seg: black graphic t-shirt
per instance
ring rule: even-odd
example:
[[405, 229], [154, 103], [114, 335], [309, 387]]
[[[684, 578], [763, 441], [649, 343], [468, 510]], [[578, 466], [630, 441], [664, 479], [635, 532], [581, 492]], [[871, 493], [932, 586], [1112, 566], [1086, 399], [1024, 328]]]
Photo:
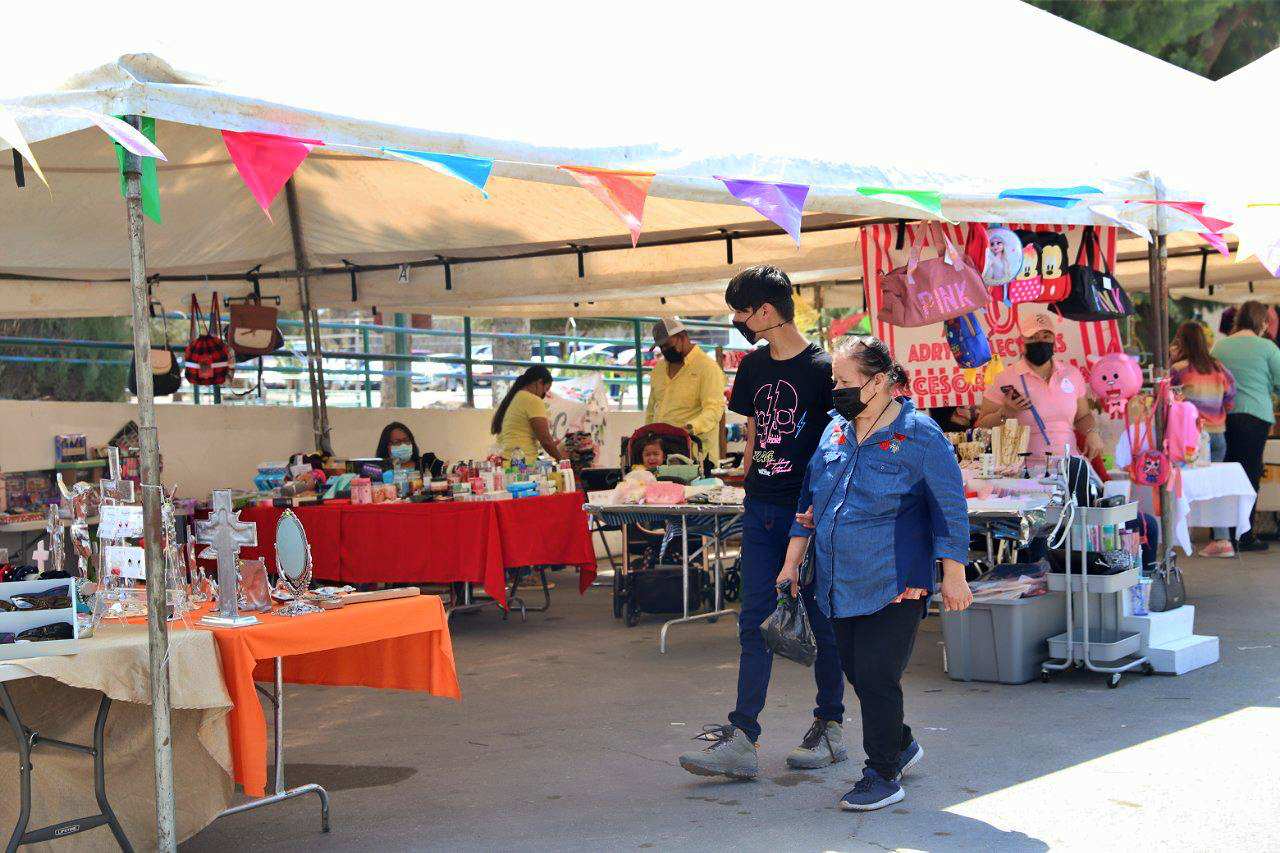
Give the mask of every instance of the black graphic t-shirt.
[[798, 498], [807, 465], [829, 420], [832, 407], [832, 364], [830, 356], [811, 343], [805, 350], [784, 362], [773, 359], [767, 345], [749, 353], [740, 363], [731, 394], [729, 409], [746, 417], [755, 417], [755, 449], [745, 487], [748, 497], [775, 504], [793, 506]]

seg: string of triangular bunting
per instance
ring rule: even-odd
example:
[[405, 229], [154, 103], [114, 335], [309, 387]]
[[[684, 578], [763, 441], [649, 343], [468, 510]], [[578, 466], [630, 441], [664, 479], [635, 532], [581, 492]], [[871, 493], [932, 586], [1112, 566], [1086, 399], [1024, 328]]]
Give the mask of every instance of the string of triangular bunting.
[[[1256, 255], [1273, 275], [1280, 276], [1280, 206], [1257, 202], [1235, 223], [1207, 215], [1204, 201], [1127, 199], [1119, 207], [1098, 197], [1104, 193], [1091, 185], [1064, 187], [1024, 187], [1003, 189], [995, 197], [1064, 209], [1084, 204], [1094, 216], [1150, 241], [1154, 238], [1150, 230], [1130, 212], [1144, 205], [1161, 206], [1196, 223], [1194, 229], [1207, 244], [1225, 256], [1231, 253], [1222, 234], [1230, 229], [1240, 237], [1236, 263]], [[30, 114], [52, 115], [84, 121], [101, 129], [116, 146], [124, 193], [124, 151], [142, 157], [142, 191], [144, 212], [157, 223], [162, 220], [156, 160], [167, 160], [156, 143], [155, 119], [143, 116], [138, 130], [119, 118], [80, 108], [6, 108], [0, 104], [0, 142], [15, 150], [15, 173], [21, 186], [20, 157], [48, 188], [49, 184], [24, 136], [18, 120]], [[255, 132], [223, 130], [222, 135], [229, 156], [244, 184], [269, 220], [271, 206], [281, 189], [315, 148], [325, 146], [324, 141]], [[643, 230], [645, 204], [655, 173], [564, 164], [558, 167], [603, 204], [629, 230], [634, 248]], [[781, 228], [800, 246], [804, 205], [811, 187], [801, 184], [715, 175], [729, 194]], [[474, 156], [384, 147], [344, 145], [330, 146], [420, 165], [473, 186], [488, 200], [487, 184], [496, 161]], [[936, 190], [862, 186], [854, 188], [859, 195], [912, 213], [946, 221], [942, 193]]]

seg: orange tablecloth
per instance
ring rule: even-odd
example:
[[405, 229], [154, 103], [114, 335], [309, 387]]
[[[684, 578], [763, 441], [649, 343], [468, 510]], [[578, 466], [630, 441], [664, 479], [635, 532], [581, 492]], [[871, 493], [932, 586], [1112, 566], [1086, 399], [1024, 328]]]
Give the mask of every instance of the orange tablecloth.
[[297, 618], [258, 613], [260, 624], [236, 629], [211, 629], [218, 647], [225, 684], [234, 704], [228, 720], [234, 776], [249, 796], [264, 796], [267, 777], [266, 721], [253, 681], [274, 681], [273, 658], [282, 656], [284, 681], [296, 683], [402, 689], [461, 699], [452, 647], [443, 604], [439, 596], [425, 596], [367, 603]]

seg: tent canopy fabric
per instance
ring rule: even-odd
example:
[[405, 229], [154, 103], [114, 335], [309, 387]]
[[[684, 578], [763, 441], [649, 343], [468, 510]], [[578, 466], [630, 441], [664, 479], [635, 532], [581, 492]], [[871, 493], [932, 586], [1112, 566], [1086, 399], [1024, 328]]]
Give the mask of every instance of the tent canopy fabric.
[[[1153, 112], [1209, 96], [1210, 82], [1013, 0], [991, 0], [981, 6], [938, 2], [825, 5], [780, 16], [775, 7], [746, 4], [731, 17], [685, 4], [610, 23], [594, 16], [546, 16], [533, 9], [507, 13], [500, 30], [485, 34], [485, 53], [501, 60], [480, 62], [469, 39], [440, 38], [424, 52], [387, 49], [385, 18], [347, 20], [340, 63], [311, 60], [321, 21], [288, 19], [290, 37], [245, 63], [209, 51], [223, 18], [165, 49], [176, 65], [213, 67], [223, 82], [183, 72], [153, 54], [133, 53], [72, 77], [61, 88], [6, 100], [52, 185], [18, 188], [0, 165], [0, 317], [128, 314], [128, 251], [113, 147], [83, 120], [43, 114], [39, 108], [77, 106], [109, 114], [152, 115], [168, 162], [158, 164], [164, 224], [147, 223], [147, 259], [157, 297], [176, 308], [191, 291], [239, 295], [250, 289], [244, 274], [258, 268], [262, 290], [297, 308], [297, 284], [276, 274], [296, 267], [283, 192], [267, 220], [241, 182], [218, 131], [256, 131], [323, 140], [294, 175], [303, 231], [316, 305], [497, 316], [546, 316], [717, 311], [726, 279], [747, 264], [773, 261], [804, 283], [857, 280], [856, 221], [920, 216], [914, 209], [857, 193], [857, 186], [939, 189], [947, 216], [960, 220], [1106, 224], [1088, 206], [1157, 196], [1150, 168], [1160, 141], [1116, 90], [1154, 92]], [[562, 164], [655, 171], [639, 249], [608, 210], [556, 166]], [[806, 228], [801, 248], [726, 192], [715, 175], [808, 184]], [[489, 200], [468, 184], [378, 153], [387, 147], [494, 158]], [[1002, 188], [1093, 185], [1103, 193], [1069, 209], [996, 197]], [[433, 9], [399, 15], [409, 29], [416, 14], [441, 33], [474, 21], [470, 9]], [[617, 55], [621, 43], [650, 45], [669, 62]], [[354, 294], [344, 265], [434, 264], [359, 273]], [[1210, 259], [1214, 274], [1242, 281], [1246, 272]], [[258, 9], [254, 21], [268, 31], [280, 10]], [[1132, 217], [1154, 228], [1155, 208], [1142, 205]], [[1181, 214], [1167, 213], [1166, 230], [1191, 227]], [[104, 17], [98, 43], [112, 41], [115, 21]], [[642, 66], [645, 85], [618, 86]], [[1120, 254], [1142, 255], [1141, 240]], [[1000, 27], [973, 25], [996, 16]]]

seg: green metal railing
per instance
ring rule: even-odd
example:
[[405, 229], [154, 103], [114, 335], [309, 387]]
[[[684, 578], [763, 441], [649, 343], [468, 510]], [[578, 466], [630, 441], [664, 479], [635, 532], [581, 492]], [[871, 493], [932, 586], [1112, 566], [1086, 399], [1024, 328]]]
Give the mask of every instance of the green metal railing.
[[[467, 407], [475, 407], [478, 367], [489, 368], [481, 374], [482, 381], [510, 381], [516, 373], [498, 373], [499, 367], [524, 369], [539, 364], [551, 370], [581, 374], [599, 373], [615, 375], [608, 381], [611, 392], [633, 383], [637, 408], [644, 410], [646, 379], [651, 369], [644, 365], [646, 326], [659, 318], [604, 318], [609, 321], [631, 325], [630, 338], [561, 335], [542, 333], [475, 332], [470, 318], [463, 318], [462, 330], [412, 328], [405, 325], [405, 315], [396, 313], [394, 325], [319, 321], [319, 329], [349, 333], [360, 349], [321, 349], [322, 358], [357, 362], [356, 368], [325, 365], [326, 380], [359, 377], [364, 406], [373, 407], [373, 391], [385, 378], [394, 380], [396, 405], [409, 405], [414, 382], [440, 380], [440, 376], [415, 372], [414, 364], [436, 364], [459, 369], [444, 376], [445, 383], [456, 382], [461, 386]], [[55, 348], [61, 350], [131, 351], [129, 342], [0, 336], [0, 348]], [[503, 340], [528, 341], [537, 346], [536, 355], [529, 359], [477, 358], [475, 341], [494, 342]], [[129, 365], [130, 359], [14, 354], [0, 354], [0, 363]], [[571, 356], [594, 344], [624, 346], [634, 351], [633, 364], [598, 364], [571, 360]], [[300, 345], [298, 350], [286, 348], [263, 358], [263, 373], [293, 376], [307, 373]], [[462, 355], [412, 352], [411, 339], [462, 339]], [[371, 352], [371, 334], [392, 335], [392, 352]], [[706, 321], [683, 320], [691, 330], [729, 330], [731, 325]], [[302, 321], [281, 318], [278, 322], [283, 331], [302, 329]], [[193, 402], [202, 403], [200, 386], [192, 386]], [[214, 403], [222, 402], [221, 387], [213, 387]], [[560, 357], [552, 361], [548, 355], [559, 343]], [[169, 348], [180, 356], [185, 346], [172, 343]], [[184, 315], [170, 314], [166, 319], [187, 320]]]

